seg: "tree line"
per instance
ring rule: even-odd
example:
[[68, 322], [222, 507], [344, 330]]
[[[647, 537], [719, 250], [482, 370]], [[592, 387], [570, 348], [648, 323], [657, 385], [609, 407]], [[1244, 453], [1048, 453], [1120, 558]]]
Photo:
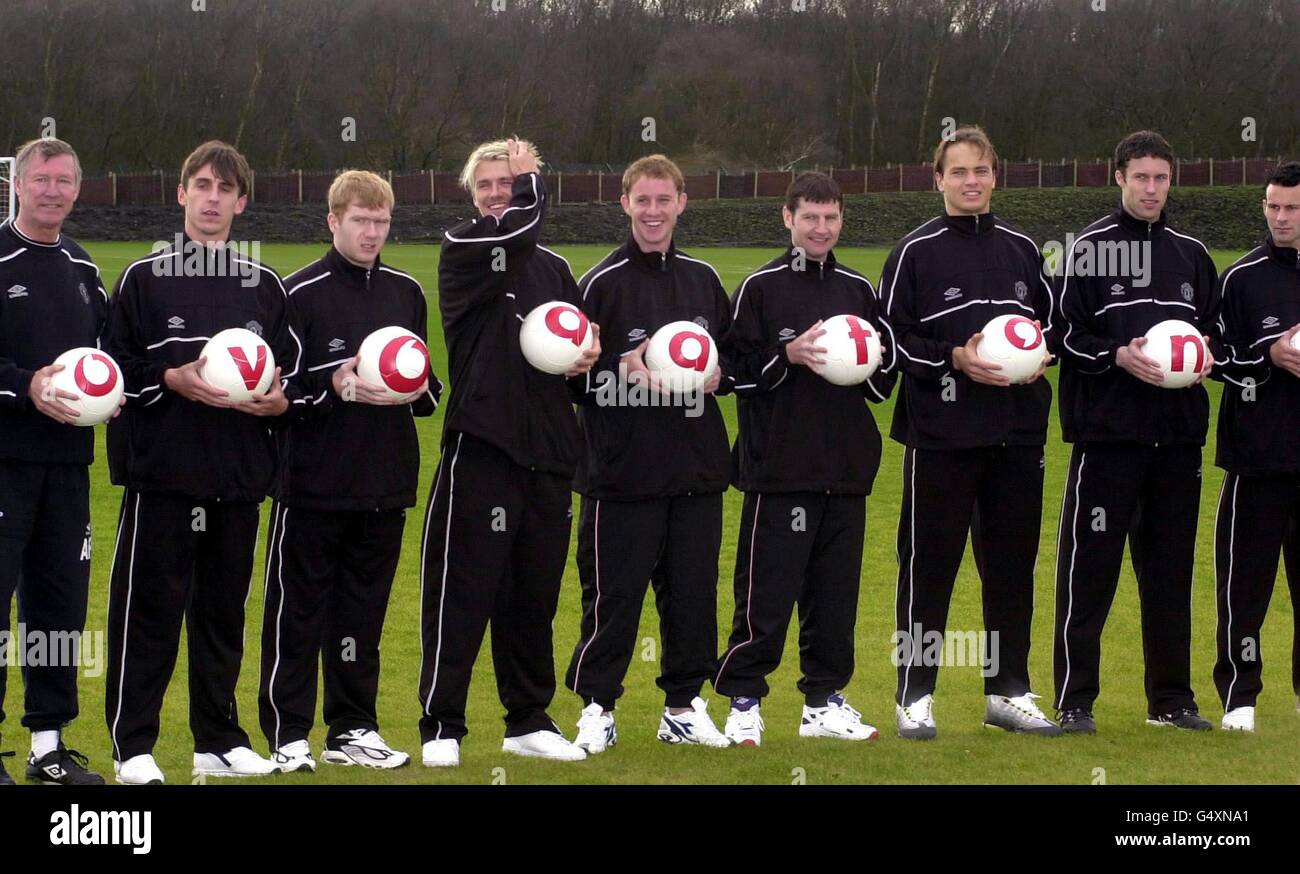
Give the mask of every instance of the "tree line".
[[1162, 130], [1182, 157], [1251, 157], [1295, 153], [1300, 145], [1300, 66], [1294, 62], [1300, 0], [111, 0], [7, 0], [0, 12], [0, 152], [45, 132], [73, 141], [88, 173], [175, 168], [193, 144], [211, 136], [230, 140], [260, 169], [368, 167], [397, 170], [456, 169], [472, 144], [513, 132], [537, 141], [551, 161], [566, 169], [619, 168], [637, 155], [664, 150], [692, 170], [881, 165], [922, 160], [952, 122], [985, 125], [1005, 159], [1105, 158], [1123, 133], [1143, 126]]

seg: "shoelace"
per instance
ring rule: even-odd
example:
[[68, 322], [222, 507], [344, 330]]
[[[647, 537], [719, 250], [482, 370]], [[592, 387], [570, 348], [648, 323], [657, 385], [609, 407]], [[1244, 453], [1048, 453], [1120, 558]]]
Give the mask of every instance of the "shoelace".
[[87, 756], [74, 749], [69, 748], [65, 748], [61, 751], [65, 754], [61, 758], [65, 760], [72, 760], [70, 761], [84, 771], [88, 768], [89, 761]]
[[1031, 692], [1017, 697], [1007, 699], [1008, 703], [1014, 708], [1031, 717], [1042, 720], [1046, 720], [1045, 716], [1041, 710], [1033, 701], [1041, 697]]
[[927, 696], [904, 708], [904, 713], [907, 719], [920, 724], [928, 722], [931, 718], [932, 704], [933, 699]]

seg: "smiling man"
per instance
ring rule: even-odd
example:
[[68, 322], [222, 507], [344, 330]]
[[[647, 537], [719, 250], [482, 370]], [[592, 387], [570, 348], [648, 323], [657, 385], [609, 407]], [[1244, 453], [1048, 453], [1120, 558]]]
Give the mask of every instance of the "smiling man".
[[[422, 540], [420, 720], [423, 765], [430, 767], [458, 766], [461, 740], [467, 735], [465, 712], [472, 670], [489, 623], [496, 681], [507, 724], [502, 750], [511, 754], [569, 761], [585, 759], [586, 752], [565, 740], [546, 711], [556, 691], [552, 625], [557, 606], [571, 531], [571, 483], [580, 453], [581, 438], [565, 378], [530, 367], [519, 346], [520, 322], [534, 307], [556, 299], [577, 303], [577, 289], [566, 260], [538, 244], [548, 199], [537, 153], [529, 142], [512, 140], [483, 143], [470, 154], [460, 177], [479, 214], [445, 231], [439, 265], [439, 304], [449, 357], [450, 383], [440, 461], [430, 493]], [[587, 372], [600, 355], [599, 342], [566, 374], [571, 377]]]
[[[1148, 724], [1207, 731], [1212, 725], [1199, 715], [1190, 682], [1191, 596], [1201, 481], [1201, 453], [1208, 429], [1209, 397], [1201, 383], [1182, 389], [1162, 388], [1163, 371], [1144, 351], [1146, 331], [1164, 319], [1192, 322], [1205, 335], [1216, 335], [1219, 306], [1215, 266], [1203, 242], [1170, 228], [1164, 209], [1171, 183], [1174, 158], [1169, 142], [1153, 131], [1138, 131], [1127, 136], [1116, 146], [1114, 179], [1121, 191], [1120, 208], [1081, 231], [1065, 258], [1060, 294], [1061, 338], [1060, 414], [1064, 439], [1074, 444], [1063, 499], [1056, 576], [1055, 682], [1062, 729], [1068, 732], [1095, 733], [1092, 707], [1099, 693], [1101, 635], [1117, 586], [1127, 540], [1140, 592]], [[1141, 251], [1126, 273], [1087, 254], [1107, 244]], [[1201, 379], [1214, 363], [1217, 340], [1212, 336]]]
[[[63, 367], [51, 364], [62, 353], [77, 347], [97, 347], [109, 306], [97, 269], [86, 252], [60, 230], [78, 197], [82, 171], [75, 150], [62, 140], [47, 138], [26, 143], [17, 153], [15, 180], [20, 205], [16, 218], [0, 226], [0, 435], [0, 632], [8, 637], [11, 598], [18, 590], [20, 630], [50, 639], [56, 634], [80, 635], [85, 621], [90, 574], [91, 541], [88, 468], [93, 460], [94, 430], [75, 427], [78, 414], [61, 401], [76, 397], [50, 388], [50, 377]], [[78, 715], [76, 665], [22, 665], [26, 709], [21, 723], [33, 733], [27, 776], [38, 782], [72, 785], [103, 784], [103, 779], [85, 769], [86, 758], [61, 744], [60, 731]], [[0, 658], [0, 719], [2, 723], [7, 664]], [[0, 784], [13, 783], [0, 761]]]
[[1035, 703], [1028, 668], [1051, 387], [1041, 377], [1048, 358], [1025, 384], [1012, 385], [998, 365], [978, 355], [982, 328], [995, 317], [1011, 314], [1032, 321], [1050, 346], [1054, 339], [1053, 300], [1037, 244], [989, 210], [997, 172], [997, 153], [983, 129], [963, 126], [936, 146], [933, 165], [936, 188], [942, 193], [944, 213], [903, 237], [886, 262], [880, 285], [899, 354], [892, 359], [903, 377], [890, 435], [905, 446], [902, 503], [897, 542], [899, 569], [896, 603], [897, 731], [905, 739], [928, 739], [936, 736], [933, 702], [940, 660], [931, 640], [943, 640], [952, 593], [969, 534], [981, 582], [985, 624], [998, 668], [984, 675], [985, 724], [1015, 732], [1048, 735], [1060, 734]]
[[389, 234], [394, 198], [390, 183], [373, 172], [350, 170], [338, 175], [329, 189], [327, 221], [334, 243], [325, 255], [285, 280], [304, 351], [293, 425], [279, 433], [280, 464], [267, 549], [259, 706], [260, 722], [277, 766], [284, 772], [316, 769], [307, 739], [315, 716], [318, 663], [324, 666], [324, 720], [328, 728], [322, 762], [386, 769], [407, 765], [410, 755], [390, 747], [379, 733], [376, 703], [380, 666], [380, 640], [401, 546], [407, 508], [415, 505], [420, 458], [414, 416], [433, 415], [442, 386], [431, 372], [404, 397], [391, 397], [386, 387], [370, 384], [356, 375], [357, 352], [368, 334], [391, 325], [404, 328], [424, 340], [428, 325], [424, 290], [413, 277], [382, 262], [379, 255]]
[[[1219, 321], [1226, 355], [1213, 374], [1225, 382], [1219, 415], [1216, 463], [1227, 471], [1216, 516], [1215, 563], [1218, 614], [1217, 653], [1214, 680], [1225, 712], [1220, 726], [1226, 730], [1255, 731], [1255, 703], [1262, 686], [1262, 658], [1260, 634], [1276, 580], [1280, 554], [1290, 526], [1300, 525], [1300, 446], [1293, 427], [1278, 425], [1300, 421], [1300, 351], [1295, 344], [1300, 332], [1300, 163], [1290, 161], [1277, 167], [1268, 178], [1262, 203], [1269, 238], [1226, 270], [1220, 282], [1222, 309]], [[1293, 600], [1300, 589], [1300, 573], [1288, 562], [1287, 577]]]
[[604, 352], [592, 375], [576, 378], [585, 450], [573, 488], [582, 495], [577, 556], [584, 601], [580, 635], [569, 665], [565, 684], [584, 700], [576, 745], [594, 755], [617, 741], [613, 712], [634, 650], [647, 581], [654, 585], [663, 650], [658, 684], [665, 696], [657, 737], [667, 743], [723, 747], [730, 744], [710, 719], [700, 692], [713, 670], [717, 653], [716, 597], [723, 505], [729, 470], [726, 428], [713, 393], [731, 389], [724, 361], [693, 406], [606, 404], [605, 381], [622, 379], [655, 382], [642, 357], [651, 336], [668, 322], [692, 321], [717, 342], [730, 330], [729, 302], [716, 270], [674, 246], [674, 230], [687, 202], [684, 178], [676, 164], [661, 154], [635, 160], [623, 173], [621, 206], [630, 220], [630, 236], [579, 280], [582, 311], [604, 330]]
[[[790, 247], [742, 281], [732, 299], [733, 330], [728, 349], [733, 360], [739, 431], [733, 448], [732, 483], [744, 492], [733, 581], [735, 604], [729, 641], [714, 677], [714, 689], [732, 699], [724, 734], [739, 746], [760, 746], [765, 725], [759, 707], [770, 690], [767, 678], [780, 664], [790, 621], [798, 605], [800, 678], [797, 685], [804, 699], [798, 735], [863, 742], [879, 736], [844, 695], [854, 671], [854, 638], [866, 521], [866, 503], [879, 467], [882, 441], [868, 402], [884, 402], [894, 381], [884, 365], [859, 385], [835, 385], [815, 372], [828, 350], [820, 344], [823, 320], [839, 315], [857, 316], [884, 332], [877, 294], [868, 279], [837, 261], [833, 250], [842, 229], [844, 199], [838, 184], [824, 173], [801, 173], [788, 187], [781, 215], [790, 236]], [[886, 360], [892, 353], [892, 342], [881, 342]]]
[[[286, 291], [275, 271], [243, 257], [228, 243], [233, 222], [247, 204], [251, 172], [242, 154], [226, 143], [211, 140], [195, 149], [184, 161], [176, 196], [185, 213], [181, 240], [127, 266], [119, 279], [110, 315], [105, 348], [120, 364], [126, 380], [127, 407], [108, 430], [110, 475], [125, 490], [109, 592], [109, 669], [105, 707], [118, 783], [162, 783], [165, 777], [151, 754], [158, 737], [163, 700], [177, 657], [183, 619], [188, 639], [190, 727], [194, 737], [193, 773], [203, 776], [256, 776], [275, 772], [275, 765], [253, 752], [239, 722], [234, 693], [243, 653], [244, 619], [259, 525], [259, 505], [269, 491], [275, 469], [275, 450], [270, 427], [296, 396], [301, 346], [290, 325]], [[278, 365], [268, 393], [239, 404], [201, 378], [203, 343], [226, 328], [245, 328], [265, 337]]]

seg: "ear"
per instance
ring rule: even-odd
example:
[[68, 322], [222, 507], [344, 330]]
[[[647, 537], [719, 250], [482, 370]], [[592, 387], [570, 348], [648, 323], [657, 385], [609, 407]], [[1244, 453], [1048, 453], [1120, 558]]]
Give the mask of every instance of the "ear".
[[1123, 170], [1116, 169], [1114, 172], [1114, 179], [1117, 186], [1123, 187], [1125, 179], [1125, 174]]
[[186, 205], [187, 201], [185, 189], [183, 185], [179, 184], [178, 183], [176, 195], [178, 204], [182, 206]]
[[239, 197], [234, 206], [234, 214], [238, 215], [243, 213], [246, 207], [248, 199], [248, 195], [244, 195]]
[[338, 218], [332, 211], [327, 213], [327, 225], [331, 233], [337, 233], [340, 225]]
[[630, 200], [627, 194], [623, 194], [620, 198], [620, 203], [625, 214], [630, 217], [632, 213], [630, 206]]

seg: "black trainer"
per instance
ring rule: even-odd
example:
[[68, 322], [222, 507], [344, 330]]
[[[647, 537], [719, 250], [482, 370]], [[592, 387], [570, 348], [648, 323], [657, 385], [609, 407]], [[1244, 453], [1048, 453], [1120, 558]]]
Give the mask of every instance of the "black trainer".
[[16, 754], [12, 751], [4, 752], [0, 750], [0, 785], [14, 785], [15, 781], [7, 772], [4, 766], [3, 759], [8, 757], [12, 757]]
[[69, 749], [60, 744], [57, 749], [37, 759], [30, 753], [26, 773], [28, 780], [48, 785], [102, 785], [106, 782], [101, 776], [87, 769], [88, 758], [75, 750]]
[[1166, 726], [1171, 726], [1182, 729], [1200, 731], [1212, 731], [1212, 723], [1200, 716], [1197, 710], [1193, 708], [1183, 708], [1169, 713], [1150, 716], [1147, 720], [1147, 725]]
[[1084, 708], [1070, 708], [1059, 712], [1058, 718], [1060, 727], [1063, 733], [1095, 734], [1097, 729], [1095, 721], [1091, 712]]

